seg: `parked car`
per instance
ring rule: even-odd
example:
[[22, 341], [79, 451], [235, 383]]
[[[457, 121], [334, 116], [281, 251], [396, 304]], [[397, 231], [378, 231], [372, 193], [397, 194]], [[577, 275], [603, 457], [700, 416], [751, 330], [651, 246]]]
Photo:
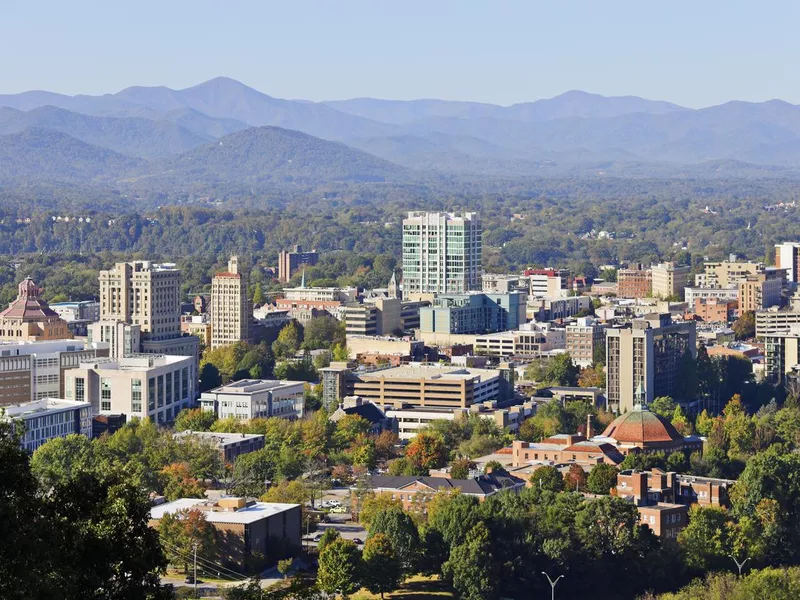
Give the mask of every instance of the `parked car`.
[[355, 537], [357, 538], [353, 538], [353, 542], [358, 545], [362, 545], [364, 543], [362, 539]]

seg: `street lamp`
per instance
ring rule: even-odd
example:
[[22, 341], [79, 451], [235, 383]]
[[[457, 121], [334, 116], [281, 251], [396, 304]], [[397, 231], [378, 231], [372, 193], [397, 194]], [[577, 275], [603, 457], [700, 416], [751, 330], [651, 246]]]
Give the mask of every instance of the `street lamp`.
[[741, 562], [735, 557], [733, 555], [729, 555], [736, 564], [736, 565], [738, 569], [740, 579], [742, 575], [742, 570], [745, 564], [749, 559], [750, 558], [746, 558]]
[[551, 600], [555, 600], [555, 589], [556, 585], [561, 578], [565, 576], [559, 575], [555, 580], [551, 579], [551, 578], [546, 572], [542, 572], [546, 577], [551, 586]]

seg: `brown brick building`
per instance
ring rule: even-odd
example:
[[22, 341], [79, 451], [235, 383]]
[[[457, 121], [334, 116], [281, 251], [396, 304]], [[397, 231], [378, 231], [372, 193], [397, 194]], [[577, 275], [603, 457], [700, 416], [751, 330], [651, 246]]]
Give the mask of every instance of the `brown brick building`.
[[618, 290], [617, 295], [621, 298], [646, 298], [651, 296], [652, 292], [652, 273], [650, 269], [635, 268], [633, 269], [620, 269], [618, 272], [618, 278], [617, 282]]

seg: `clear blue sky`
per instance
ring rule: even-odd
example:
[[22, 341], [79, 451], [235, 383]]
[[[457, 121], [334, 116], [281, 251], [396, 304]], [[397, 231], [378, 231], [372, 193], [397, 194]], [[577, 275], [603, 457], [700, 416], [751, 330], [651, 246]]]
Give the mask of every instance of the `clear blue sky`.
[[230, 76], [273, 96], [317, 100], [366, 96], [402, 99], [430, 97], [508, 104], [556, 95], [572, 88], [608, 95], [632, 94], [698, 107], [736, 99], [756, 101], [778, 98], [800, 104], [800, 43], [798, 37], [800, 2], [788, 0], [703, 0], [659, 2], [648, 0], [281, 0], [159, 0], [0, 0], [0, 94], [41, 88], [70, 94], [114, 92], [131, 85], [165, 85], [175, 88], [190, 86], [218, 75]]

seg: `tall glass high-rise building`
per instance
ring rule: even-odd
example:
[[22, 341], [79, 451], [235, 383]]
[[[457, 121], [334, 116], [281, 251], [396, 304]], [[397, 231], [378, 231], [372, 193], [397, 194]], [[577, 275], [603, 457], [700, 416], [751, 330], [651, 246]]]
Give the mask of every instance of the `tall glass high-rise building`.
[[410, 212], [403, 222], [403, 294], [406, 299], [414, 294], [459, 293], [481, 289], [482, 228], [477, 213], [472, 212], [460, 214], [431, 212]]

